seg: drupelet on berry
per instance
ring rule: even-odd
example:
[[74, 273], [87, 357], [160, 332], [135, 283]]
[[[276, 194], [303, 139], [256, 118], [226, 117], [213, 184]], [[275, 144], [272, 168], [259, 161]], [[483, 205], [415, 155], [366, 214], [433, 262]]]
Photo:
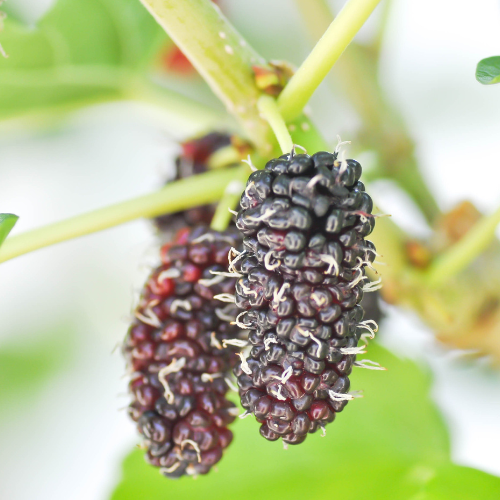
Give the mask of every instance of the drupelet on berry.
[[175, 478], [187, 474], [194, 475], [207, 473], [220, 459], [224, 450], [233, 439], [228, 426], [239, 412], [227, 398], [229, 377], [237, 359], [234, 352], [224, 346], [224, 340], [237, 338], [242, 332], [229, 322], [236, 317], [236, 305], [223, 304], [214, 298], [218, 294], [234, 293], [235, 279], [227, 276], [228, 250], [241, 244], [241, 237], [234, 227], [221, 233], [199, 226], [192, 229], [187, 228], [179, 232], [176, 239], [161, 249], [162, 265], [153, 271], [146, 283], [135, 316], [124, 343], [123, 350], [131, 374], [130, 389], [132, 397], [129, 412], [144, 440], [144, 445], [147, 449], [146, 459], [166, 476]]
[[250, 175], [235, 223], [244, 236], [242, 253], [235, 258], [231, 268], [240, 275], [236, 285], [236, 304], [242, 311], [238, 318], [238, 324], [252, 330], [249, 336], [251, 350], [235, 368], [243, 407], [261, 423], [260, 433], [268, 440], [277, 440], [280, 436], [286, 443], [299, 444], [311, 433], [331, 422], [353, 396], [349, 394], [349, 376], [355, 363], [360, 335], [371, 327], [363, 321], [363, 310], [360, 304], [364, 291], [370, 290], [373, 285], [366, 284], [365, 267], [370, 266], [375, 257], [375, 246], [364, 238], [373, 230], [372, 201], [360, 179], [362, 166], [354, 160], [339, 160], [336, 153], [320, 152], [311, 156], [304, 154], [291, 154], [269, 161], [264, 169]]

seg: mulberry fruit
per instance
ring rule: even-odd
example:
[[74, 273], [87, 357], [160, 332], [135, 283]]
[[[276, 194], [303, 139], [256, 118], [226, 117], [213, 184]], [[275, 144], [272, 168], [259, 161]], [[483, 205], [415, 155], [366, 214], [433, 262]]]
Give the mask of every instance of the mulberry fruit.
[[[212, 132], [199, 138], [187, 141], [182, 144], [182, 154], [177, 157], [175, 161], [175, 176], [174, 180], [180, 180], [198, 174], [206, 172], [208, 168], [207, 163], [211, 155], [220, 149], [231, 144], [231, 136], [227, 134], [218, 132]], [[187, 209], [176, 213], [163, 215], [155, 218], [154, 222], [159, 231], [167, 237], [176, 231], [186, 226], [193, 226], [199, 224], [209, 224], [215, 212], [215, 205], [204, 205]]]
[[[230, 266], [240, 275], [236, 285], [236, 304], [241, 310], [237, 321], [240, 326], [250, 329], [249, 341], [251, 349], [248, 355], [241, 354], [241, 361], [235, 368], [242, 406], [261, 423], [260, 432], [267, 439], [273, 441], [282, 438], [285, 443], [299, 444], [311, 433], [331, 422], [353, 396], [349, 392], [349, 376], [356, 361], [356, 354], [362, 352], [357, 343], [365, 330], [373, 333], [369, 321], [363, 322], [363, 310], [360, 304], [364, 291], [371, 291], [376, 285], [366, 284], [365, 267], [371, 265], [376, 255], [374, 245], [365, 239], [373, 230], [372, 201], [360, 179], [362, 169], [358, 162], [352, 159], [339, 161], [336, 153], [319, 152], [311, 156], [306, 154], [286, 155], [268, 162], [265, 169], [251, 174], [241, 199], [235, 225], [244, 235], [243, 250]], [[369, 361], [356, 363], [367, 368]]]
[[205, 474], [221, 458], [223, 451], [231, 442], [232, 434], [227, 425], [234, 420], [237, 409], [226, 397], [231, 371], [235, 365], [236, 355], [226, 347], [225, 340], [233, 340], [244, 332], [229, 323], [236, 317], [236, 307], [233, 303], [223, 307], [216, 298], [218, 294], [234, 293], [235, 279], [227, 276], [228, 254], [231, 248], [241, 245], [241, 237], [235, 228], [219, 233], [201, 225], [191, 229], [181, 229], [173, 243], [163, 246], [161, 251], [162, 265], [153, 271], [146, 283], [132, 324], [125, 339], [123, 351], [132, 375], [129, 387], [133, 400], [129, 407], [129, 413], [144, 438], [148, 461], [159, 468], [164, 475], [175, 478], [187, 474]]

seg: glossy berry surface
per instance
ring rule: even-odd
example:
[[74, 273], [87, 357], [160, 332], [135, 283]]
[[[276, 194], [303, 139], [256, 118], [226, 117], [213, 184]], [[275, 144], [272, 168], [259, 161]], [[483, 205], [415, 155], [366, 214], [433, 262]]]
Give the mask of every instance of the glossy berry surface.
[[147, 449], [146, 459], [166, 476], [175, 478], [186, 474], [194, 475], [207, 473], [220, 459], [224, 450], [233, 438], [228, 426], [234, 420], [237, 409], [226, 397], [229, 388], [227, 382], [237, 358], [234, 352], [223, 346], [223, 341], [242, 334], [240, 329], [230, 324], [237, 312], [234, 304], [224, 304], [214, 298], [217, 294], [234, 293], [235, 279], [218, 273], [227, 271], [228, 255], [230, 248], [241, 245], [241, 238], [234, 228], [222, 233], [215, 232], [203, 226], [180, 231], [173, 243], [164, 246], [161, 251], [162, 265], [153, 271], [146, 282], [135, 316], [122, 348], [131, 374], [129, 389], [132, 396], [129, 412], [144, 440], [144, 445]]
[[354, 160], [339, 161], [335, 153], [319, 152], [312, 156], [304, 154], [286, 155], [268, 162], [264, 170], [255, 172], [250, 177], [240, 203], [236, 224], [244, 235], [243, 252], [233, 264], [241, 276], [236, 285], [236, 304], [242, 311], [238, 319], [239, 323], [252, 330], [249, 336], [251, 351], [235, 368], [242, 405], [261, 422], [260, 432], [268, 441], [282, 438], [285, 443], [296, 444], [303, 442], [307, 435], [330, 423], [352, 397], [349, 393], [349, 377], [356, 359], [358, 341], [364, 330], [361, 302], [366, 281], [365, 267], [370, 266], [376, 256], [373, 244], [364, 238], [373, 230], [372, 201], [360, 180], [361, 166]]

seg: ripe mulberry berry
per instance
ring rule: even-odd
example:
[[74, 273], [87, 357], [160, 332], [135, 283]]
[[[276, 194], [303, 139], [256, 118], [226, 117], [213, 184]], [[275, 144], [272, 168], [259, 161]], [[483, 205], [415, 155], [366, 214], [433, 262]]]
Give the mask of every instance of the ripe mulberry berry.
[[185, 474], [205, 474], [221, 458], [223, 451], [231, 442], [232, 434], [227, 426], [234, 420], [237, 409], [226, 397], [228, 389], [228, 378], [237, 358], [225, 345], [224, 340], [236, 338], [243, 333], [229, 322], [235, 319], [237, 310], [234, 304], [223, 306], [215, 297], [219, 294], [234, 293], [235, 279], [227, 276], [228, 254], [231, 248], [241, 245], [241, 238], [235, 227], [220, 234], [203, 226], [180, 231], [175, 241], [164, 246], [161, 251], [162, 265], [153, 271], [146, 283], [132, 324], [125, 339], [123, 351], [132, 375], [129, 387], [133, 400], [129, 407], [129, 413], [144, 438], [148, 461], [169, 477], [179, 477]]
[[[175, 176], [174, 180], [180, 180], [198, 174], [206, 172], [208, 169], [207, 163], [211, 155], [220, 149], [231, 144], [231, 136], [227, 134], [218, 132], [212, 132], [201, 137], [187, 141], [182, 144], [182, 154], [177, 157], [175, 161]], [[193, 226], [197, 224], [209, 224], [215, 211], [215, 205], [204, 205], [187, 209], [183, 211], [160, 216], [154, 219], [155, 224], [160, 232], [167, 236], [186, 226]]]
[[236, 285], [236, 304], [242, 310], [237, 323], [254, 331], [249, 334], [250, 351], [235, 368], [242, 405], [248, 413], [253, 413], [261, 425], [260, 432], [268, 440], [277, 440], [280, 436], [286, 443], [299, 444], [311, 433], [331, 422], [353, 396], [349, 394], [349, 377], [360, 349], [357, 345], [363, 331], [370, 330], [370, 322], [362, 322], [363, 310], [360, 304], [364, 292], [375, 287], [365, 284], [365, 266], [370, 266], [375, 257], [375, 246], [364, 238], [373, 230], [372, 201], [360, 179], [362, 167], [354, 160], [338, 161], [336, 153], [320, 152], [310, 156], [305, 154], [287, 155], [269, 161], [264, 169], [251, 175], [241, 199], [236, 224], [244, 236], [243, 251], [231, 265], [240, 275]]

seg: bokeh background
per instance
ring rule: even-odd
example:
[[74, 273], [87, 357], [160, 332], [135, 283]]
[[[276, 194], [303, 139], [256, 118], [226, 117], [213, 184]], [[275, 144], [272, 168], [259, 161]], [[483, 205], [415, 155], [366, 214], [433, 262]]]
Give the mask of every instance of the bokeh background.
[[[108, 498], [121, 478], [121, 462], [139, 441], [124, 409], [128, 403], [124, 365], [117, 347], [125, 333], [138, 292], [151, 267], [156, 264], [157, 239], [148, 221], [138, 221], [23, 256], [0, 265], [0, 498], [5, 499], [98, 500]], [[211, 481], [236, 491], [244, 474], [252, 476], [256, 490], [246, 489], [247, 495], [258, 494], [260, 488], [285, 496], [285, 487], [310, 493], [310, 498], [324, 498], [343, 491], [350, 498], [391, 498], [414, 498], [374, 480], [385, 475], [399, 477], [398, 466], [385, 449], [440, 448], [437, 441], [446, 440], [444, 427], [411, 419], [425, 405], [438, 423], [442, 418], [449, 434], [452, 462], [500, 476], [500, 374], [484, 359], [472, 361], [438, 344], [430, 330], [413, 314], [386, 305], [379, 342], [399, 358], [375, 347], [370, 358], [385, 361], [389, 372], [363, 372], [354, 379], [354, 389], [365, 389], [365, 398], [351, 403], [323, 439], [316, 434], [300, 449], [284, 451], [274, 443], [263, 443], [251, 418], [234, 423], [235, 440], [226, 458], [235, 466], [225, 475], [225, 459]], [[444, 210], [467, 198], [486, 214], [500, 204], [500, 158], [498, 152], [500, 132], [500, 88], [480, 86], [473, 77], [478, 60], [500, 52], [500, 2], [485, 0], [479, 3], [398, 0], [394, 4], [387, 24], [380, 77], [389, 96], [407, 120], [425, 176]], [[0, 211], [21, 215], [13, 234], [152, 191], [172, 172], [173, 158], [179, 151], [178, 140], [198, 131], [198, 126], [169, 118], [147, 106], [129, 102], [93, 105], [43, 127], [12, 120], [0, 123]], [[223, 9], [242, 33], [265, 57], [301, 63], [311, 45], [293, 1], [224, 0]], [[312, 116], [328, 138], [354, 136], [360, 123], [353, 110], [324, 82], [311, 101]], [[208, 491], [201, 477], [187, 489], [188, 478], [169, 486], [166, 480], [137, 465], [139, 454], [127, 458], [129, 490], [116, 498], [154, 498], [153, 491], [162, 480], [164, 495], [174, 492], [218, 498], [232, 490]], [[371, 186], [378, 205], [417, 236], [429, 231], [410, 201], [386, 182]], [[9, 0], [11, 9], [33, 24], [54, 2], [50, 0]], [[188, 76], [172, 76], [170, 85], [215, 104], [208, 90]], [[432, 467], [416, 464], [405, 481], [419, 485], [434, 477]], [[350, 446], [361, 468], [347, 471], [335, 451]], [[371, 497], [349, 489], [359, 476], [373, 477]], [[360, 41], [370, 39], [378, 21], [378, 12], [358, 35]], [[129, 485], [136, 474], [136, 486], [150, 481], [154, 489], [143, 494]], [[323, 484], [314, 477], [333, 476]], [[336, 9], [344, 2], [331, 2]]]

